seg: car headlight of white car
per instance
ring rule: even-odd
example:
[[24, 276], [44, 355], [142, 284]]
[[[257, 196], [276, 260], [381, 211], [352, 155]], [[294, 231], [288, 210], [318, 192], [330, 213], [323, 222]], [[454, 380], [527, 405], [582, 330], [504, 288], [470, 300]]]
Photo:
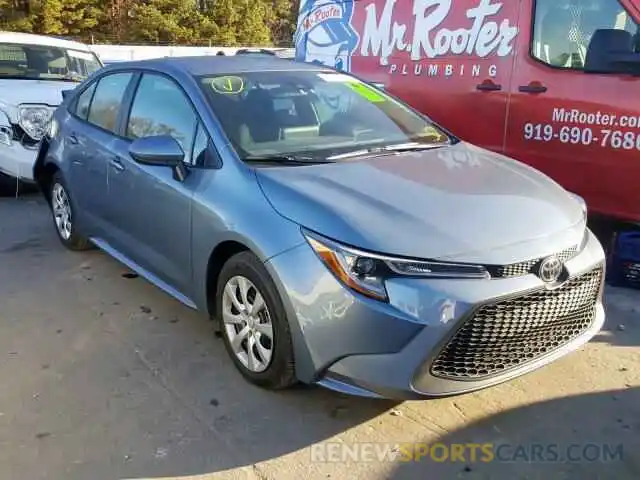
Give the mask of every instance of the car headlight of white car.
[[19, 114], [18, 123], [25, 133], [34, 140], [39, 141], [46, 135], [50, 127], [50, 122], [52, 115], [52, 110], [46, 106], [24, 105], [19, 108]]
[[586, 220], [586, 218], [588, 214], [588, 209], [587, 204], [583, 197], [580, 196], [572, 192], [569, 192], [578, 202], [580, 205], [582, 210], [583, 216]]

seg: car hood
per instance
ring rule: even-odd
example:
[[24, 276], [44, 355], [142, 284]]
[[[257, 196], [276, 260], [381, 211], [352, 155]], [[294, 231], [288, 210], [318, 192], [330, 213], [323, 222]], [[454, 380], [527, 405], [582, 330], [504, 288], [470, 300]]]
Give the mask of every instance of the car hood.
[[58, 106], [62, 101], [62, 91], [74, 89], [78, 84], [74, 82], [70, 82], [49, 80], [34, 80], [4, 79], [0, 78], [0, 104], [4, 104], [12, 107], [16, 107], [21, 104], [42, 104], [54, 107]]
[[297, 167], [256, 168], [256, 175], [266, 197], [281, 215], [311, 230], [349, 245], [374, 252], [417, 258], [496, 263], [509, 263], [548, 254], [578, 244], [584, 235], [585, 217], [581, 202], [545, 175], [519, 162], [474, 146], [461, 142], [455, 145], [423, 151], [371, 157], [363, 160], [350, 160], [337, 163]]

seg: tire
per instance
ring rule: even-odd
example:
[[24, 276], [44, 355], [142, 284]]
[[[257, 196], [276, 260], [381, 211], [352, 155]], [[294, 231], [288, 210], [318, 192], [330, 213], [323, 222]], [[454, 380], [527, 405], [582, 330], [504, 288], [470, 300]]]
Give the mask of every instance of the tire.
[[68, 249], [74, 251], [82, 251], [91, 249], [92, 245], [89, 240], [79, 233], [73, 221], [74, 218], [72, 197], [61, 173], [58, 171], [53, 175], [50, 187], [51, 209], [55, 230], [62, 244]]
[[0, 172], [0, 196], [5, 197], [16, 196], [17, 186], [16, 179], [10, 176]]
[[[216, 317], [220, 325], [221, 335], [228, 353], [237, 368], [246, 380], [263, 388], [274, 390], [284, 389], [296, 385], [293, 350], [289, 325], [281, 299], [269, 274], [258, 258], [250, 252], [241, 252], [230, 258], [223, 267], [218, 280], [216, 294]], [[255, 312], [255, 315], [237, 315], [239, 311], [228, 293], [224, 293], [227, 287], [236, 292], [236, 299], [240, 304], [247, 303], [253, 307], [257, 298], [256, 292], [260, 294], [266, 308]], [[245, 337], [236, 350], [232, 344], [232, 335], [244, 331], [249, 328], [249, 332]], [[242, 279], [247, 280], [247, 302], [243, 302], [241, 292]], [[228, 313], [235, 314], [235, 322], [244, 317], [244, 323], [233, 324], [228, 323], [229, 317]], [[249, 353], [250, 342], [254, 342], [252, 365]], [[270, 339], [264, 332], [268, 332], [267, 322], [270, 322], [272, 335]], [[268, 346], [272, 349], [269, 361], [265, 357], [264, 352], [269, 350]]]

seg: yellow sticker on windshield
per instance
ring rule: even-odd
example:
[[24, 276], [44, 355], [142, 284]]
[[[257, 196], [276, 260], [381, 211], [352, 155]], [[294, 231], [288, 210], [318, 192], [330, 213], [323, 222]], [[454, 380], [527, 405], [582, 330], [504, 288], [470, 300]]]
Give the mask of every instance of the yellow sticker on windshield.
[[429, 139], [434, 142], [442, 142], [446, 141], [447, 137], [438, 129], [431, 125], [427, 125], [422, 131], [419, 136], [424, 139]]
[[218, 93], [225, 94], [238, 94], [244, 91], [245, 86], [244, 81], [241, 77], [235, 76], [222, 76], [211, 79], [210, 84], [213, 90]]
[[363, 83], [345, 83], [345, 85], [369, 101], [374, 103], [378, 103], [385, 102], [386, 98], [382, 94], [378, 92], [373, 88]]

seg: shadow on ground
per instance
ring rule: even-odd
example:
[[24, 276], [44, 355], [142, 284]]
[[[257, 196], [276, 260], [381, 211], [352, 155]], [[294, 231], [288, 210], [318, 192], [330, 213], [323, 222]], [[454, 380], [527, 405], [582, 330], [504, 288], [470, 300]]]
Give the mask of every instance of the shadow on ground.
[[633, 347], [640, 346], [640, 290], [607, 286], [604, 295], [607, 318], [602, 330], [592, 341], [596, 342], [609, 344], [614, 346]]
[[[640, 387], [621, 390], [592, 393], [555, 399], [499, 413], [440, 438], [438, 442], [446, 446], [454, 444], [490, 444], [503, 446], [495, 449], [495, 459], [490, 462], [482, 461], [483, 455], [479, 452], [475, 462], [471, 461], [469, 450], [465, 453], [466, 459], [455, 462], [426, 460], [400, 464], [388, 478], [395, 480], [432, 478], [437, 479], [455, 478], [472, 479], [596, 479], [637, 480], [640, 476]], [[443, 459], [443, 448], [439, 447], [435, 458]]]
[[301, 387], [285, 392], [269, 392], [248, 384], [235, 369], [208, 319], [185, 307], [98, 250], [79, 253], [66, 251], [57, 240], [46, 204], [35, 196], [0, 201], [0, 222], [13, 228], [0, 230], [0, 463], [0, 478], [59, 479], [86, 479], [139, 478], [193, 475], [239, 468], [251, 472], [254, 464], [302, 451], [306, 460], [309, 446], [356, 428], [396, 406], [394, 402], [348, 397], [316, 387]]

